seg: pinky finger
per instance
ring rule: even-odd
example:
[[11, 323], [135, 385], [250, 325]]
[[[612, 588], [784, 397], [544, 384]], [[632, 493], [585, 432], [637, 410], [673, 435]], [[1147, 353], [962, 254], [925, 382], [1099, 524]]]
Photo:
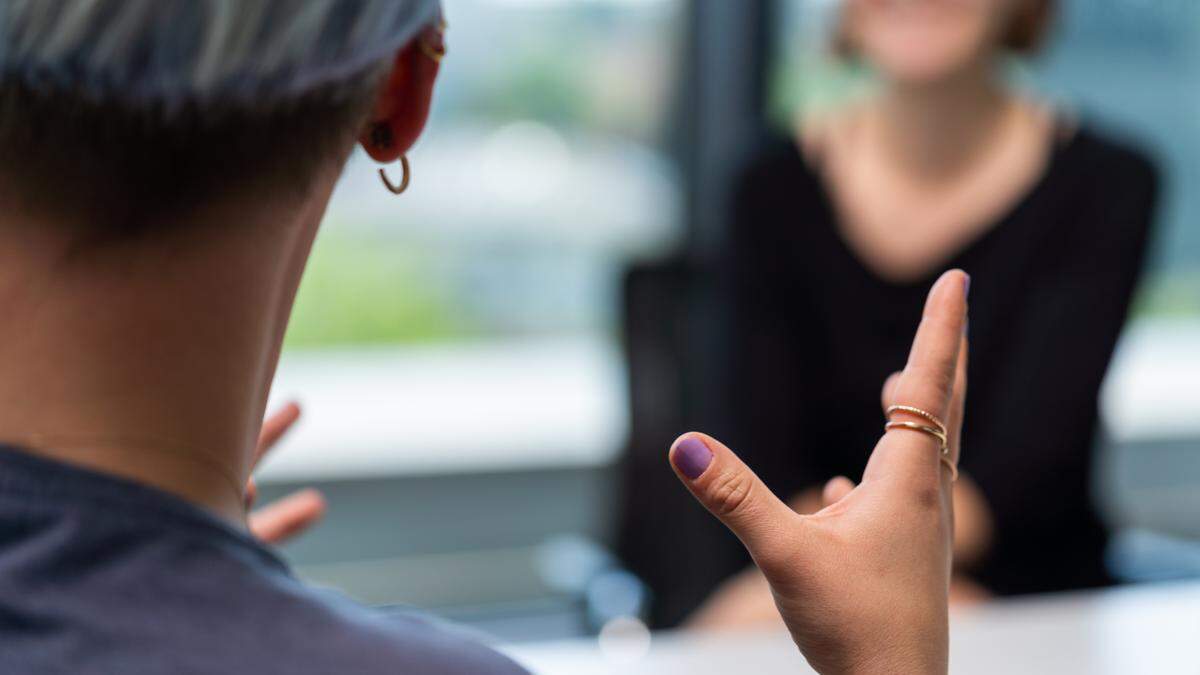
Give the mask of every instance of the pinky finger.
[[327, 503], [321, 493], [313, 489], [307, 489], [289, 495], [277, 501], [273, 502], [250, 514], [248, 518], [249, 529], [254, 536], [267, 543], [276, 545], [284, 543], [308, 530], [324, 517]]

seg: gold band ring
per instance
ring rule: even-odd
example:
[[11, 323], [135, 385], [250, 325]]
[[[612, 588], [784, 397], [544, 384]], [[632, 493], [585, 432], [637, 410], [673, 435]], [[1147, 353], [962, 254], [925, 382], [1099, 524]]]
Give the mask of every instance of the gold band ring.
[[927, 425], [904, 421], [890, 421], [885, 424], [885, 431], [890, 431], [898, 429], [904, 429], [916, 431], [924, 433], [934, 437], [939, 441], [941, 455], [948, 455], [949, 451], [947, 436], [939, 429]]
[[901, 405], [893, 405], [886, 409], [885, 417], [889, 419], [897, 412], [903, 412], [911, 414], [921, 418], [933, 424], [944, 435], [948, 436], [947, 427], [939, 418], [925, 410], [911, 406]]
[[911, 406], [899, 405], [894, 405], [887, 408], [885, 414], [890, 420], [891, 416], [898, 412], [905, 412], [921, 418], [931, 423], [933, 427], [910, 422], [897, 421], [889, 421], [885, 426], [885, 430], [900, 429], [907, 429], [926, 433], [938, 439], [941, 445], [939, 460], [950, 470], [952, 482], [957, 481], [958, 471], [956, 464], [951, 459], [948, 441], [948, 431], [939, 418], [925, 410]]

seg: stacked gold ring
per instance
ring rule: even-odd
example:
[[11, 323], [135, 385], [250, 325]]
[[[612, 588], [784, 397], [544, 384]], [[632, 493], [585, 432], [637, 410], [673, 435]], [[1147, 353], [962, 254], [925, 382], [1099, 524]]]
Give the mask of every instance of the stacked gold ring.
[[[901, 405], [894, 405], [887, 408], [884, 415], [889, 419], [885, 425], [885, 431], [904, 429], [916, 431], [926, 434], [938, 439], [940, 447], [940, 460], [951, 472], [952, 480], [956, 480], [958, 474], [957, 467], [950, 455], [949, 438], [946, 426], [939, 418], [925, 410], [911, 406]], [[904, 412], [921, 418], [929, 422], [932, 426], [915, 422], [890, 420], [896, 412]]]
[[940, 429], [917, 423], [905, 421], [890, 421], [885, 424], [885, 430], [906, 429], [923, 432], [937, 439], [939, 442], [941, 454], [945, 455], [949, 452], [947, 436]]

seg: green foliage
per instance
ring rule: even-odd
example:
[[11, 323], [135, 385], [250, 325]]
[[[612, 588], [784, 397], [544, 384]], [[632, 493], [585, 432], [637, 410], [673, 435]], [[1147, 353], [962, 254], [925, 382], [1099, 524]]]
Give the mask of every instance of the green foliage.
[[503, 61], [504, 69], [495, 68], [476, 74], [463, 105], [463, 111], [482, 111], [490, 121], [533, 119], [545, 124], [556, 125], [570, 125], [586, 118], [589, 113], [585, 82], [581, 82], [578, 73], [580, 66], [573, 58], [540, 51], [529, 46], [521, 54], [511, 55]]
[[414, 343], [446, 340], [460, 337], [469, 332], [453, 310], [453, 300], [445, 286], [437, 284], [437, 277], [417, 248], [380, 237], [348, 235], [332, 230], [323, 234], [315, 247], [300, 288], [285, 342], [287, 348], [308, 348], [347, 345]]
[[1200, 273], [1175, 273], [1154, 275], [1146, 280], [1135, 301], [1132, 312], [1135, 317], [1193, 317], [1200, 316]]
[[781, 129], [792, 129], [798, 116], [829, 112], [865, 95], [873, 89], [875, 82], [869, 70], [861, 65], [840, 60], [827, 55], [806, 53], [796, 57], [794, 61], [784, 63], [773, 71], [769, 112], [771, 119]]

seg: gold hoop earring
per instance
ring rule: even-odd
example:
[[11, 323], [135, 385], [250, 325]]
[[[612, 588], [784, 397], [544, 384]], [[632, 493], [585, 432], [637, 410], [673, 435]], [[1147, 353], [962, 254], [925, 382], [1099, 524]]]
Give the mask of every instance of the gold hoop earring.
[[411, 171], [409, 162], [406, 155], [401, 155], [399, 159], [403, 173], [401, 183], [397, 186], [391, 182], [383, 168], [379, 168], [379, 175], [386, 188], [392, 193], [396, 195], [403, 194], [407, 189], [410, 183]]
[[441, 63], [447, 53], [444, 47], [436, 47], [429, 44], [423, 40], [419, 40], [418, 43], [419, 48], [425, 56], [436, 63]]
[[418, 46], [421, 52], [428, 58], [436, 63], [441, 63], [447, 53], [443, 42], [445, 33], [448, 27], [447, 22], [443, 19], [438, 22], [437, 31], [438, 36], [442, 44], [438, 46], [431, 45], [423, 39], [418, 38]]

